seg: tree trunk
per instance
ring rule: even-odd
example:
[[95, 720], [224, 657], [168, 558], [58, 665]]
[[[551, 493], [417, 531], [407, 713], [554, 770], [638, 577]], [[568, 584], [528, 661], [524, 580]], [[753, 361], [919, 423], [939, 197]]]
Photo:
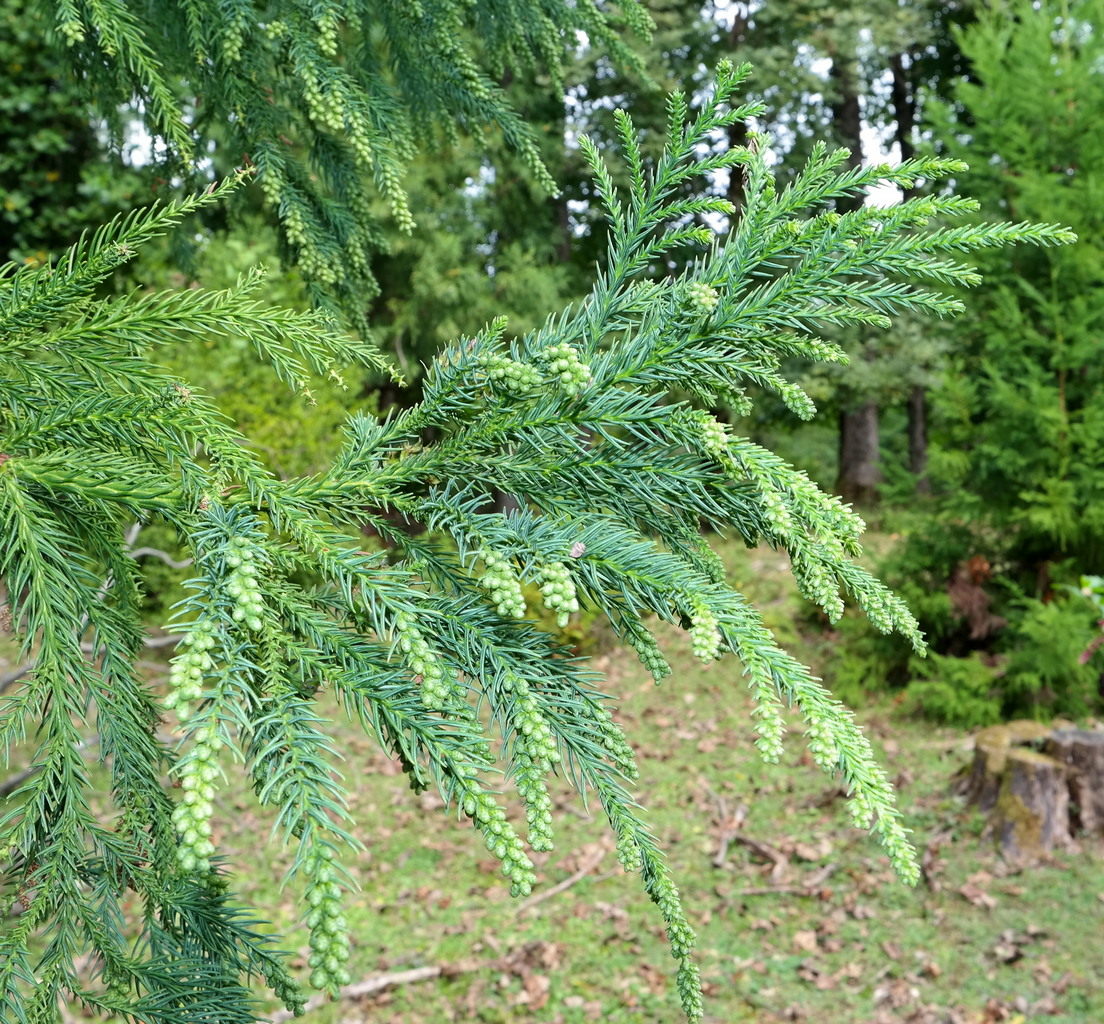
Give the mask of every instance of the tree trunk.
[[[738, 52], [745, 46], [749, 24], [748, 4], [738, 4], [729, 35], [729, 47], [732, 52]], [[745, 198], [743, 167], [734, 167], [730, 169], [726, 197], [735, 207], [735, 217], [742, 210]], [[733, 150], [746, 146], [748, 142], [748, 129], [745, 122], [738, 121], [727, 127], [728, 147]]]
[[[879, 418], [877, 403], [869, 397], [865, 404], [850, 410], [845, 406], [839, 416], [839, 465], [835, 489], [844, 500], [859, 505], [872, 505], [878, 501], [877, 485], [883, 478], [878, 466], [879, 448]], [[846, 166], [854, 169], [862, 166], [862, 126], [858, 61], [853, 53], [839, 51], [829, 46], [832, 62], [830, 73], [835, 89], [832, 111], [835, 132], [850, 152]], [[864, 204], [861, 196], [837, 198], [836, 209], [842, 213], [858, 210]]]
[[871, 401], [852, 411], [842, 410], [839, 419], [839, 464], [835, 490], [847, 502], [862, 506], [868, 506], [876, 503], [878, 498], [877, 485], [884, 479], [878, 466], [879, 442], [879, 430], [878, 409], [875, 402]]
[[[895, 120], [894, 138], [898, 145], [902, 162], [911, 159], [915, 153], [913, 137], [917, 111], [915, 86], [910, 73], [914, 59], [912, 54], [898, 53], [890, 56], [889, 65], [892, 77], [891, 98]], [[930, 493], [930, 481], [927, 475], [928, 450], [926, 412], [926, 392], [922, 386], [914, 386], [910, 393], [907, 407], [908, 419], [909, 469], [916, 479], [917, 493]], [[904, 189], [903, 198], [907, 200], [917, 194], [915, 189]]]
[[1040, 741], [1049, 735], [1049, 727], [1031, 720], [1018, 720], [981, 729], [974, 738], [974, 759], [968, 773], [962, 774], [955, 788], [957, 793], [965, 798], [967, 803], [977, 807], [983, 813], [991, 812], [996, 803], [1010, 750], [1015, 746]]
[[930, 482], [927, 476], [928, 450], [927, 446], [926, 393], [922, 387], [916, 386], [911, 390], [908, 401], [908, 426], [909, 470], [916, 478], [916, 488], [919, 493], [930, 493]]

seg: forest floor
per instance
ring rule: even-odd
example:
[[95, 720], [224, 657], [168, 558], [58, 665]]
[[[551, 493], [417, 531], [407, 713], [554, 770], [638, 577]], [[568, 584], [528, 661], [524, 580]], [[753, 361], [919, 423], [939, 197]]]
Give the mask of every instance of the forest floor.
[[[598, 653], [608, 692], [620, 697], [618, 716], [637, 750], [641, 776], [635, 790], [669, 862], [696, 931], [708, 1022], [731, 1024], [807, 1021], [828, 1024], [966, 1024], [1039, 1021], [1086, 1024], [1104, 1022], [1104, 850], [1087, 845], [1024, 871], [1009, 869], [982, 835], [983, 821], [949, 793], [950, 778], [970, 761], [970, 736], [904, 718], [890, 702], [857, 713], [898, 790], [903, 811], [925, 862], [925, 882], [910, 890], [895, 879], [877, 844], [849, 826], [842, 793], [811, 762], [795, 729], [782, 765], [764, 766], [753, 747], [746, 693], [737, 663], [723, 661], [703, 669], [674, 630], [662, 635], [675, 673], [658, 689], [629, 652]], [[661, 920], [635, 879], [620, 871], [604, 821], [566, 787], [555, 795], [556, 850], [536, 857], [541, 883], [529, 900], [515, 900], [475, 832], [445, 811], [435, 792], [414, 796], [398, 767], [334, 708], [323, 708], [344, 761], [341, 769], [365, 850], [347, 864], [361, 891], [348, 899], [354, 984], [388, 975], [389, 987], [310, 1010], [305, 1024], [431, 1024], [435, 1022], [562, 1024], [601, 1021], [673, 1024], [682, 1019]], [[214, 838], [234, 873], [237, 890], [272, 922], [302, 975], [308, 954], [296, 883], [280, 886], [291, 857], [268, 837], [272, 823], [245, 785], [232, 782], [219, 794]], [[741, 551], [729, 560], [733, 576], [794, 653], [816, 665], [833, 654], [829, 641], [796, 628], [803, 618], [782, 555]]]

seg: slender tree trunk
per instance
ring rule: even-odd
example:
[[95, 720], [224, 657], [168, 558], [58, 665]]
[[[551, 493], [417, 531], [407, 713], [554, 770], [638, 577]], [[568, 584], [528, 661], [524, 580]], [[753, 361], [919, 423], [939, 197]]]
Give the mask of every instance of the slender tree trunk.
[[[911, 159], [915, 153], [913, 137], [916, 115], [916, 100], [915, 87], [911, 79], [912, 56], [900, 53], [891, 56], [889, 63], [892, 76], [891, 97], [896, 122], [895, 135], [902, 161]], [[927, 475], [928, 452], [927, 447], [927, 414], [926, 391], [922, 386], [914, 386], [910, 392], [907, 405], [908, 423], [909, 469], [916, 479], [916, 488], [919, 493], [930, 493], [930, 481]], [[914, 190], [905, 190], [904, 199], [910, 198]]]
[[839, 469], [835, 489], [845, 501], [862, 506], [870, 506], [878, 501], [877, 486], [883, 478], [878, 466], [879, 450], [879, 420], [877, 403], [870, 401], [854, 410], [842, 410], [839, 419]]
[[[744, 3], [737, 6], [729, 36], [729, 45], [732, 52], [737, 52], [746, 44], [749, 25], [749, 15], [748, 4]], [[731, 168], [726, 197], [734, 206], [738, 215], [744, 203], [744, 180], [741, 168]], [[727, 130], [729, 149], [736, 149], [746, 146], [748, 141], [748, 128], [742, 120], [729, 126]]]
[[924, 388], [917, 386], [911, 390], [908, 401], [908, 428], [909, 470], [916, 478], [916, 486], [918, 493], [930, 493], [930, 481], [927, 476], [928, 455], [926, 413], [926, 393]]
[[[883, 479], [878, 465], [879, 451], [879, 417], [877, 403], [871, 399], [851, 409], [845, 404], [839, 415], [839, 461], [836, 491], [847, 501], [863, 505], [875, 504], [878, 498], [877, 484]], [[832, 106], [835, 131], [850, 151], [847, 166], [857, 168], [862, 165], [862, 126], [857, 59], [851, 52], [832, 51], [831, 77], [834, 83], [836, 96]], [[836, 201], [839, 212], [849, 212], [862, 207], [862, 197], [843, 197]]]

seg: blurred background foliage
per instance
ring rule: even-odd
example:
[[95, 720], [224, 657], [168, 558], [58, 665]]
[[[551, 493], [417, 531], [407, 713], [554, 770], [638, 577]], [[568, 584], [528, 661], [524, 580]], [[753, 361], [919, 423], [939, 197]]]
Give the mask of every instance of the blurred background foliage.
[[[769, 107], [756, 125], [783, 185], [819, 137], [849, 147], [854, 164], [899, 159], [933, 147], [971, 163], [954, 188], [979, 200], [981, 219], [1013, 218], [1070, 225], [1081, 237], [1074, 247], [998, 251], [984, 257], [985, 285], [965, 296], [968, 312], [955, 323], [903, 323], [890, 334], [854, 331], [835, 337], [851, 354], [851, 365], [838, 372], [791, 367], [817, 401], [822, 415], [805, 425], [765, 395], [750, 410], [716, 411], [861, 507], [877, 533], [868, 558], [918, 613], [933, 648], [920, 660], [855, 616], [832, 630], [810, 610], [794, 627], [823, 637], [822, 672], [845, 700], [896, 693], [909, 712], [964, 727], [1011, 717], [1099, 714], [1103, 665], [1097, 608], [1075, 585], [1082, 574], [1104, 574], [1104, 363], [1100, 343], [1104, 311], [1104, 0], [753, 0], [650, 0], [656, 31], [650, 41], [629, 37], [647, 74], [597, 58], [582, 39], [564, 40], [576, 59], [563, 89], [530, 67], [507, 69], [500, 83], [541, 140], [542, 156], [563, 191], [550, 197], [500, 139], [450, 140], [415, 161], [406, 184], [418, 225], [410, 236], [394, 232], [372, 268], [380, 293], [364, 300], [376, 339], [399, 372], [400, 380], [350, 373], [341, 381], [306, 381], [307, 395], [282, 391], [252, 359], [249, 338], [176, 346], [162, 357], [225, 410], [279, 476], [314, 472], [327, 462], [349, 410], [400, 407], [417, 398], [422, 368], [444, 343], [504, 314], [519, 335], [588, 289], [606, 240], [576, 141], [585, 131], [602, 147], [614, 145], [612, 110], [630, 106], [651, 155], [659, 148], [668, 91], [705, 85], [716, 60], [729, 55], [755, 64], [752, 92]], [[91, 117], [71, 71], [42, 45], [49, 17], [31, 0], [0, 0], [0, 65], [9, 82], [0, 109], [0, 259], [43, 261], [92, 225], [174, 189], [143, 161], [143, 140], [102, 124]], [[308, 301], [302, 279], [282, 265], [279, 241], [253, 186], [230, 208], [167, 239], [119, 275], [115, 288], [223, 287], [257, 264], [269, 270], [258, 297], [267, 303], [301, 305]], [[185, 571], [153, 563], [147, 575], [151, 620], [162, 621]], [[241, 158], [214, 148], [207, 171], [222, 174]], [[741, 183], [719, 176], [709, 187], [739, 204]], [[749, 142], [748, 128], [714, 139], [717, 149]], [[600, 641], [577, 624], [568, 640], [583, 647]], [[157, 544], [156, 524], [144, 531], [142, 543]], [[678, 270], [677, 253], [656, 274]]]

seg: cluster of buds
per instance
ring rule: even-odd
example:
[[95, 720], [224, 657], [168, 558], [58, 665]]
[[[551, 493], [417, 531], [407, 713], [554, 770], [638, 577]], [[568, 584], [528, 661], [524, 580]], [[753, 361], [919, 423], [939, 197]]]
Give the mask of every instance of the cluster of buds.
[[815, 404], [806, 392], [798, 385], [791, 383], [787, 383], [779, 388], [779, 394], [787, 408], [801, 419], [807, 421], [813, 419], [816, 413], [816, 408]]
[[310, 907], [305, 921], [310, 931], [309, 944], [312, 951], [307, 964], [311, 968], [310, 983], [317, 989], [334, 992], [340, 985], [349, 984], [350, 976], [345, 966], [350, 956], [350, 943], [347, 923], [342, 913], [341, 902], [341, 888], [335, 879], [332, 847], [322, 845], [304, 858], [303, 868], [312, 879], [307, 892], [307, 901]]
[[413, 618], [401, 611], [395, 618], [395, 628], [398, 638], [398, 646], [411, 669], [420, 679], [422, 703], [428, 708], [440, 711], [449, 701], [450, 688], [438, 656], [429, 646]]
[[528, 363], [517, 361], [503, 355], [484, 354], [479, 357], [478, 364], [484, 371], [491, 383], [513, 393], [521, 395], [529, 393], [541, 384], [541, 376], [537, 369]]
[[608, 708], [592, 700], [588, 705], [591, 717], [596, 724], [602, 745], [616, 768], [628, 779], [635, 780], [639, 774], [633, 749], [628, 743], [621, 728], [614, 722], [612, 714]]
[[923, 646], [923, 635], [920, 630], [919, 624], [903, 600], [887, 591], [872, 594], [860, 594], [858, 600], [864, 612], [875, 627], [884, 634], [897, 630], [917, 648]]
[[374, 153], [370, 137], [364, 126], [358, 121], [352, 125], [348, 134], [348, 140], [354, 151], [358, 165], [367, 172], [373, 168], [375, 161]]
[[784, 539], [793, 535], [793, 522], [788, 508], [780, 492], [766, 481], [760, 480], [760, 493], [763, 512], [768, 525], [775, 535]]
[[657, 684], [663, 679], [671, 675], [671, 667], [663, 655], [655, 638], [647, 629], [641, 627], [627, 631], [626, 640], [636, 653], [639, 659], [652, 676]]
[[338, 18], [336, 12], [331, 9], [326, 11], [317, 22], [318, 35], [317, 41], [320, 52], [328, 57], [335, 57], [337, 52]]
[[262, 616], [264, 609], [263, 596], [256, 579], [258, 572], [257, 553], [251, 542], [234, 536], [227, 544], [226, 565], [231, 570], [226, 585], [226, 591], [234, 600], [234, 608], [231, 615], [235, 622], [244, 622], [251, 630], [258, 631], [262, 626]]
[[[314, 237], [308, 226], [302, 203], [292, 200], [282, 212], [282, 221], [289, 243], [298, 249], [298, 262], [304, 274], [322, 284], [334, 284], [338, 279], [338, 274], [328, 258], [317, 247], [314, 242]], [[282, 190], [278, 184], [274, 184], [271, 191], [283, 199]], [[271, 198], [269, 190], [265, 189], [266, 195]]]
[[207, 876], [211, 869], [209, 857], [214, 853], [214, 846], [210, 839], [213, 808], [214, 782], [219, 773], [216, 755], [224, 743], [213, 726], [205, 726], [195, 731], [195, 743], [188, 757], [177, 766], [178, 781], [183, 792], [182, 801], [173, 811], [172, 820], [180, 838], [177, 854], [177, 863], [184, 872]]
[[529, 896], [536, 879], [532, 863], [524, 852], [523, 844], [506, 819], [505, 812], [497, 805], [493, 796], [479, 789], [473, 779], [466, 779], [467, 789], [461, 800], [462, 810], [482, 832], [487, 850], [502, 863], [502, 872], [511, 882], [511, 896]]
[[691, 628], [690, 633], [693, 655], [707, 665], [719, 656], [722, 644], [722, 638], [716, 617], [704, 602], [695, 599], [691, 606]]
[[838, 621], [844, 614], [844, 603], [839, 591], [839, 585], [828, 568], [818, 559], [793, 550], [791, 554], [795, 576], [801, 594], [822, 609], [832, 623]]
[[524, 743], [525, 751], [540, 769], [547, 771], [561, 760], [556, 741], [546, 720], [540, 711], [527, 682], [511, 672], [503, 682], [503, 689], [513, 694], [515, 699], [514, 720], [520, 743]]
[[558, 626], [563, 629], [569, 621], [570, 614], [579, 610], [579, 605], [576, 595], [576, 590], [568, 569], [562, 562], [556, 561], [540, 567], [538, 571], [539, 584], [545, 607], [556, 614]]
[[210, 625], [200, 620], [183, 637], [180, 644], [187, 649], [173, 659], [170, 669], [170, 690], [164, 702], [166, 708], [175, 710], [180, 722], [186, 722], [192, 715], [192, 705], [202, 697], [204, 675], [214, 667], [214, 661], [209, 652], [216, 644]]
[[72, 46], [84, 40], [85, 34], [83, 26], [79, 21], [70, 19], [62, 22], [58, 27], [58, 30], [63, 37], [68, 45]]
[[653, 901], [659, 909], [667, 925], [667, 932], [672, 956], [681, 959], [689, 956], [692, 952], [696, 937], [683, 912], [679, 892], [677, 888], [668, 876], [660, 875], [655, 880], [653, 889], [650, 894]]
[[524, 618], [526, 611], [526, 606], [521, 585], [508, 559], [487, 549], [480, 549], [478, 556], [484, 562], [485, 570], [479, 580], [479, 585], [488, 591], [499, 615], [505, 618]]
[[634, 873], [640, 870], [642, 863], [642, 859], [639, 845], [634, 835], [629, 830], [619, 832], [616, 847], [616, 855], [624, 870], [629, 873]]
[[684, 294], [686, 303], [693, 309], [702, 313], [709, 313], [714, 310], [718, 302], [718, 295], [715, 289], [701, 282], [692, 282], [686, 286]]
[[699, 435], [702, 446], [711, 456], [718, 459], [728, 455], [728, 434], [725, 426], [713, 417], [707, 414], [702, 414]]
[[688, 1020], [694, 1021], [701, 1020], [704, 1015], [704, 1005], [702, 993], [699, 967], [693, 959], [687, 957], [682, 960], [676, 976], [676, 984], [679, 992], [681, 1004]]
[[126, 1001], [130, 999], [132, 994], [132, 976], [123, 969], [113, 967], [105, 964], [101, 977], [107, 993], [117, 999]]
[[268, 966], [268, 971], [264, 976], [265, 983], [277, 998], [294, 1017], [304, 1016], [307, 1000], [300, 985], [287, 971], [279, 959], [274, 959]]
[[377, 178], [380, 182], [381, 190], [386, 197], [392, 214], [398, 227], [403, 233], [412, 234], [416, 223], [409, 209], [406, 193], [402, 186], [402, 176], [393, 161], [381, 161], [377, 173]]
[[817, 765], [827, 772], [834, 772], [839, 768], [840, 753], [835, 741], [834, 733], [821, 716], [811, 709], [805, 709], [806, 719], [805, 735], [808, 747]]
[[551, 809], [553, 804], [544, 779], [546, 770], [528, 754], [519, 752], [516, 757], [515, 783], [518, 794], [525, 803], [529, 845], [534, 851], [545, 852], [553, 850], [552, 818]]
[[323, 88], [323, 83], [316, 76], [304, 77], [301, 82], [304, 97], [310, 116], [317, 124], [333, 133], [340, 133], [344, 130], [345, 112], [339, 93], [331, 88]]
[[513, 718], [516, 736], [516, 789], [525, 803], [529, 843], [534, 850], [547, 851], [553, 848], [551, 827], [552, 821], [551, 810], [552, 802], [545, 783], [545, 776], [561, 759], [555, 738], [526, 681], [510, 672], [503, 682], [503, 689], [514, 696]]
[[258, 176], [258, 182], [266, 201], [276, 209], [280, 207], [284, 184], [284, 180], [281, 175], [267, 165], [265, 171]]
[[245, 18], [241, 17], [232, 20], [224, 27], [221, 38], [223, 58], [227, 63], [235, 63], [240, 60], [245, 37], [245, 31], [248, 27], [248, 23]]
[[778, 764], [783, 753], [783, 738], [785, 734], [785, 727], [778, 701], [777, 692], [773, 685], [769, 670], [765, 666], [753, 664], [750, 668], [752, 696], [755, 702], [751, 714], [755, 724], [756, 738], [755, 745], [765, 763]]
[[865, 596], [861, 603], [863, 610], [872, 625], [882, 633], [890, 633], [897, 627], [898, 609], [892, 596], [887, 594]]
[[561, 389], [570, 397], [574, 397], [590, 382], [591, 376], [590, 367], [579, 360], [577, 350], [568, 344], [556, 344], [537, 354], [536, 358], [546, 365], [547, 370]]

